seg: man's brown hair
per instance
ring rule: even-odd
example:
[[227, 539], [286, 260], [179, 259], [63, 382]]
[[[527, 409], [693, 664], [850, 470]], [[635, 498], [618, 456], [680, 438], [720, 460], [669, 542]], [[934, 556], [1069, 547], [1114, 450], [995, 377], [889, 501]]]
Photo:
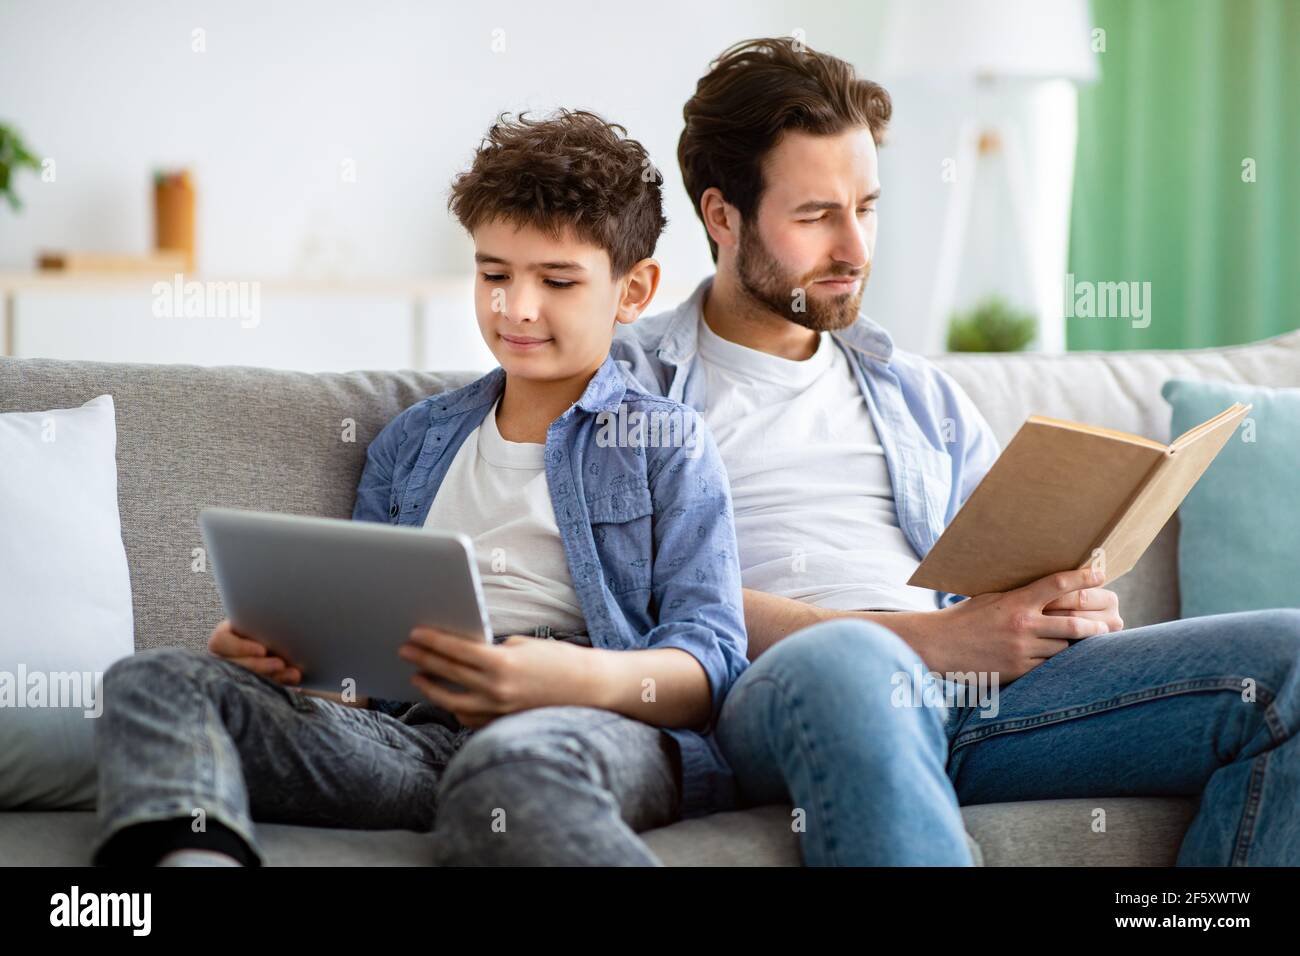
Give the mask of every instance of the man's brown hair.
[[[851, 63], [812, 50], [788, 37], [745, 40], [725, 50], [701, 79], [683, 109], [685, 125], [678, 144], [678, 159], [685, 187], [701, 220], [700, 198], [707, 189], [715, 186], [746, 221], [755, 213], [764, 189], [762, 166], [765, 155], [792, 129], [819, 135], [832, 135], [854, 127], [868, 127], [877, 145], [882, 141], [892, 110], [890, 97], [881, 85], [857, 77]], [[710, 250], [716, 263], [718, 246], [709, 236]]]
[[581, 239], [607, 250], [614, 278], [624, 275], [635, 263], [652, 255], [665, 224], [659, 176], [641, 143], [627, 137], [625, 128], [584, 110], [560, 110], [542, 120], [501, 114], [481, 142], [470, 168], [453, 180], [448, 207], [468, 232], [494, 219], [536, 228], [558, 237], [567, 226]]

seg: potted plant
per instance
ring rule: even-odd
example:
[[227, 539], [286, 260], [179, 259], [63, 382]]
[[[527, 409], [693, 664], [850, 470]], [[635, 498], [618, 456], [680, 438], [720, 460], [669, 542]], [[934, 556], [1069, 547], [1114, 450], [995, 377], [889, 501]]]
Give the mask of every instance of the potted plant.
[[14, 174], [23, 166], [38, 171], [41, 167], [41, 162], [26, 146], [18, 132], [11, 126], [0, 123], [0, 194], [6, 198], [14, 212], [22, 209], [22, 204], [13, 187]]
[[967, 313], [957, 313], [951, 320], [948, 332], [947, 347], [950, 352], [1006, 352], [1023, 350], [1037, 335], [1037, 320], [1031, 313], [1015, 309], [1000, 297], [994, 296], [982, 301]]

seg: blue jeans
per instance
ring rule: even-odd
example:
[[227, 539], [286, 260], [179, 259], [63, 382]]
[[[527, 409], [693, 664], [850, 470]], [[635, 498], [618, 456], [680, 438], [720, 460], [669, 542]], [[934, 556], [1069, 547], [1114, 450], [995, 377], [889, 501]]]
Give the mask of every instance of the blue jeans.
[[[1181, 844], [1177, 865], [1300, 865], [1300, 610], [1279, 608], [1174, 621], [1083, 639], [999, 690], [995, 708], [941, 695], [957, 683], [930, 675], [916, 652], [883, 625], [843, 619], [808, 628], [777, 643], [753, 664], [728, 694], [716, 733], [747, 804], [790, 802], [802, 816], [801, 848], [808, 865], [972, 865], [959, 805], [1058, 798], [1160, 795], [1199, 796], [1199, 808]], [[917, 674], [932, 696], [904, 693]]]
[[114, 664], [103, 676], [104, 711], [96, 726], [99, 831], [94, 856], [124, 828], [164, 820], [215, 820], [241, 838], [258, 862], [263, 862], [252, 820], [330, 827], [432, 831], [431, 864], [659, 865], [636, 833], [671, 823], [678, 817], [680, 790], [675, 741], [656, 727], [609, 711], [577, 706], [546, 707], [509, 714], [473, 732], [431, 702], [418, 702], [399, 717], [300, 693], [205, 652], [170, 648], [143, 651]]

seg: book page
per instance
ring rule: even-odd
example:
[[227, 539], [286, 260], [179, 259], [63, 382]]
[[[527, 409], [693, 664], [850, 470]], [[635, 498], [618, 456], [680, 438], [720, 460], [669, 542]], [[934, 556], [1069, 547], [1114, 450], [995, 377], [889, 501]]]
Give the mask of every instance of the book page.
[[1028, 420], [1033, 422], [1053, 425], [1057, 427], [1109, 437], [1121, 441], [1127, 441], [1163, 451], [1168, 447], [1163, 443], [1140, 436], [1101, 426], [1095, 426], [1042, 416], [1031, 416]]
[[1210, 430], [1235, 413], [1244, 408], [1243, 415], [1254, 406], [1248, 406], [1238, 402], [1212, 418], [1189, 429], [1171, 443], [1169, 448], [1179, 448], [1193, 441], [1202, 434]]

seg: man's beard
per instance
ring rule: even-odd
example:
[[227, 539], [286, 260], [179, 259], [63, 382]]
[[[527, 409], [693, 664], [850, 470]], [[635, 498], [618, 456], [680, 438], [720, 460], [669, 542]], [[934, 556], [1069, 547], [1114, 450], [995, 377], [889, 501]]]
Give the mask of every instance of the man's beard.
[[[832, 331], [848, 327], [856, 320], [870, 267], [869, 261], [861, 271], [861, 280], [856, 290], [825, 299], [815, 298], [810, 291], [812, 282], [834, 276], [850, 277], [858, 274], [858, 270], [838, 264], [828, 270], [816, 272], [800, 278], [786, 271], [765, 246], [753, 226], [742, 226], [737, 259], [738, 276], [741, 288], [755, 302], [775, 313], [813, 331]], [[796, 295], [796, 290], [802, 290], [802, 295]]]

